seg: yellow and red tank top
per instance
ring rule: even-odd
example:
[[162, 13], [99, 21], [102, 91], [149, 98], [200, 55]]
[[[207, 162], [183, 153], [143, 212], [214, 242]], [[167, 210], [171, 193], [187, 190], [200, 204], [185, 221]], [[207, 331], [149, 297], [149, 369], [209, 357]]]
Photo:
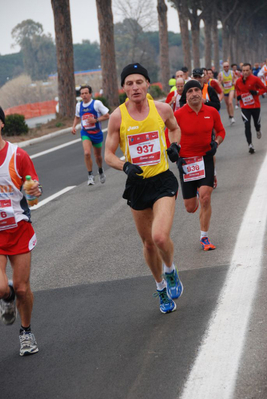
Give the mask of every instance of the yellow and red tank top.
[[223, 88], [224, 94], [228, 94], [229, 92], [234, 90], [235, 88], [233, 84], [233, 74], [232, 70], [229, 70], [227, 74], [225, 71], [222, 71], [222, 78]]
[[148, 178], [159, 174], [169, 169], [169, 167], [166, 150], [167, 149], [164, 131], [165, 124], [157, 110], [153, 100], [148, 100], [149, 108], [149, 114], [144, 120], [138, 121], [132, 118], [128, 112], [125, 103], [120, 106], [121, 115], [120, 138], [120, 147], [125, 157], [125, 160], [141, 167], [143, 171], [143, 177]]

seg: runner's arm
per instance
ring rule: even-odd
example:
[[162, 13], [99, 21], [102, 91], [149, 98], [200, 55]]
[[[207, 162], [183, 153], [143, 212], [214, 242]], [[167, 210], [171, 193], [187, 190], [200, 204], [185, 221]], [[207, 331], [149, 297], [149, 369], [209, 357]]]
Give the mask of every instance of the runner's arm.
[[73, 124], [72, 129], [72, 134], [76, 134], [76, 125], [79, 123], [80, 119], [80, 118], [76, 116], [75, 115]]
[[110, 117], [108, 127], [108, 131], [106, 140], [105, 145], [105, 153], [104, 157], [107, 164], [115, 169], [123, 171], [123, 166], [125, 162], [115, 155], [115, 154], [120, 142], [120, 131], [121, 117], [120, 110], [117, 108], [112, 114]]
[[210, 86], [208, 86], [208, 92], [210, 99], [210, 101], [207, 101], [205, 104], [205, 105], [210, 106], [214, 108], [218, 111], [220, 110], [220, 101], [216, 92], [215, 89]]
[[33, 163], [29, 156], [23, 149], [19, 148], [18, 148], [17, 152], [16, 161], [18, 172], [22, 178], [22, 182], [25, 183], [25, 177], [29, 174], [34, 182], [33, 186], [30, 188], [29, 193], [31, 195], [38, 197], [42, 195], [42, 189], [39, 183], [38, 175], [37, 174]]
[[172, 112], [169, 112], [168, 117], [168, 119], [166, 119], [165, 124], [168, 129], [168, 132], [170, 143], [176, 142], [175, 143], [179, 144], [181, 139], [181, 131], [179, 126], [173, 113], [171, 109], [169, 110]]
[[223, 142], [226, 133], [223, 125], [221, 121], [220, 115], [217, 111], [215, 112], [214, 113], [214, 128], [216, 132], [216, 136], [215, 140], [218, 144], [219, 145]]
[[257, 78], [256, 84], [257, 90], [258, 90], [260, 95], [264, 94], [263, 93], [267, 92], [267, 86], [265, 86], [265, 85], [260, 78]]

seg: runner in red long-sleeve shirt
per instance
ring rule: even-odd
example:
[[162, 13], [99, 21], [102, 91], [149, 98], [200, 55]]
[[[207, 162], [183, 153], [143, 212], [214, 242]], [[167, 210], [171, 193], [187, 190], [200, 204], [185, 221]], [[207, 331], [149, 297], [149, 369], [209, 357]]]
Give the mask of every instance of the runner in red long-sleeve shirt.
[[[213, 190], [214, 178], [214, 167], [213, 156], [215, 155], [217, 148], [222, 142], [225, 136], [225, 130], [222, 124], [218, 111], [214, 108], [203, 104], [201, 86], [199, 82], [192, 79], [184, 86], [184, 93], [186, 97], [187, 104], [173, 114], [176, 119], [181, 130], [180, 153], [180, 158], [177, 163], [179, 171], [184, 202], [187, 212], [194, 213], [197, 209], [200, 201], [200, 243], [205, 251], [211, 250], [216, 248], [210, 241], [208, 237], [208, 232], [211, 216], [211, 194]], [[212, 140], [212, 130], [215, 129], [217, 134], [215, 140]]]
[[263, 83], [260, 78], [253, 75], [252, 72], [251, 64], [245, 62], [242, 67], [242, 75], [236, 82], [235, 88], [237, 93], [237, 99], [240, 101], [241, 113], [245, 126], [245, 133], [247, 141], [249, 148], [249, 153], [253, 154], [255, 151], [254, 147], [252, 143], [251, 124], [251, 117], [253, 117], [255, 129], [256, 129], [257, 138], [260, 139], [262, 135], [261, 130], [261, 114], [260, 116], [261, 106], [259, 96], [267, 91], [267, 87]]

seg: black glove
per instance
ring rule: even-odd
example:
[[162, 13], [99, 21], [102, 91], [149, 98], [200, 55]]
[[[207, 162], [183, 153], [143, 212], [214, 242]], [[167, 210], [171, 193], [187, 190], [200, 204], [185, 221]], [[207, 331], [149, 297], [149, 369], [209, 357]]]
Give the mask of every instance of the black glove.
[[211, 140], [210, 147], [211, 145], [211, 150], [210, 150], [206, 152], [206, 156], [214, 156], [216, 152], [218, 147], [218, 143], [217, 142], [213, 140], [212, 142]]
[[129, 162], [125, 162], [125, 163], [123, 166], [123, 171], [127, 174], [129, 178], [134, 179], [143, 179], [143, 176], [141, 176], [137, 175], [143, 173], [143, 171], [140, 166], [132, 164]]
[[176, 163], [178, 169], [182, 174], [186, 174], [186, 173], [183, 168], [183, 165], [186, 165], [185, 159], [181, 157], [179, 157], [178, 161]]
[[250, 90], [250, 92], [253, 96], [258, 95], [258, 91], [254, 90]]
[[242, 95], [238, 95], [237, 98], [238, 101], [240, 101], [242, 97], [240, 96]]
[[168, 149], [167, 148], [167, 153], [171, 162], [175, 162], [178, 161], [179, 156], [180, 146], [177, 145], [177, 143], [172, 143]]

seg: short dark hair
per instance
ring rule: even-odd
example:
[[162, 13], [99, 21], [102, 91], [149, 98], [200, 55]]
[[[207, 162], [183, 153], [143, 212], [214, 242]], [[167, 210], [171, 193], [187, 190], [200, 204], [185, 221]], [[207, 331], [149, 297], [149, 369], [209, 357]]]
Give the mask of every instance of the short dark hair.
[[87, 85], [82, 85], [80, 88], [80, 94], [82, 89], [86, 89], [87, 88], [89, 90], [89, 94], [93, 93], [92, 92], [92, 90], [91, 86]]
[[185, 66], [180, 69], [185, 73], [188, 72], [188, 68]]
[[238, 64], [234, 63], [232, 65], [231, 63], [231, 68], [234, 66], [238, 66], [236, 65]]
[[1, 106], [0, 109], [0, 119], [3, 123], [5, 126], [5, 114]]
[[249, 66], [251, 70], [252, 68], [252, 67], [250, 63], [245, 63], [242, 65], [242, 69], [244, 66]]

